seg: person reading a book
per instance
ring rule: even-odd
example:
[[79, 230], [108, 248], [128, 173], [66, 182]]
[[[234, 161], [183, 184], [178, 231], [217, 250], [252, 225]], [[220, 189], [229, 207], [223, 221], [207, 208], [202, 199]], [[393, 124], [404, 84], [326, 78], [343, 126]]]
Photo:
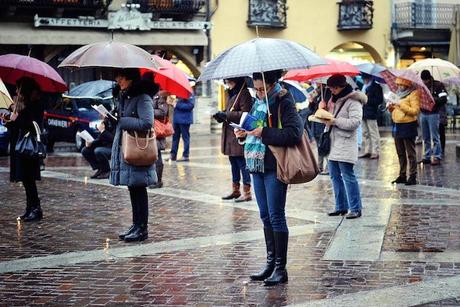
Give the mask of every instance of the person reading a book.
[[246, 167], [252, 175], [255, 194], [263, 225], [267, 254], [267, 262], [261, 271], [250, 276], [251, 280], [262, 281], [268, 286], [287, 282], [288, 278], [286, 267], [289, 231], [286, 223], [285, 210], [287, 191], [287, 185], [277, 179], [277, 162], [268, 145], [283, 146], [293, 146], [300, 143], [303, 132], [303, 121], [297, 113], [294, 100], [287, 90], [281, 88], [278, 80], [281, 76], [281, 70], [253, 74], [253, 81], [257, 96], [250, 114], [256, 118], [257, 127], [249, 131], [235, 129], [234, 133], [239, 139], [244, 140], [244, 153], [246, 160]]
[[92, 169], [97, 171], [90, 177], [93, 179], [108, 179], [110, 174], [110, 167], [109, 163], [111, 156], [112, 147], [113, 139], [113, 130], [109, 128], [112, 126], [108, 119], [106, 119], [98, 124], [97, 128], [100, 134], [97, 138], [91, 141], [90, 139], [84, 141], [86, 145], [81, 152], [83, 156], [90, 165]]
[[[216, 113], [212, 116], [219, 122], [224, 124], [222, 125], [221, 144], [221, 150], [224, 155], [228, 156], [231, 165], [232, 179], [232, 192], [222, 197], [223, 200], [229, 200], [234, 199], [235, 202], [242, 202], [252, 200], [251, 191], [251, 180], [249, 172], [246, 168], [246, 162], [244, 157], [243, 146], [239, 144], [233, 132], [233, 128], [229, 122], [240, 122], [242, 115], [250, 111], [253, 104], [253, 99], [250, 94], [244, 77], [238, 78], [230, 78], [225, 80], [226, 85], [228, 86], [225, 110]], [[243, 181], [243, 194], [241, 194], [240, 187], [241, 176]]]

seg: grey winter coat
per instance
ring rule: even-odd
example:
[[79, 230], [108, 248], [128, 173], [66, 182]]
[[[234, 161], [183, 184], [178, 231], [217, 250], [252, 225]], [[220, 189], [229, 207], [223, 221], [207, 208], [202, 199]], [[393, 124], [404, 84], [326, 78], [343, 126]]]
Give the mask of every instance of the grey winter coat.
[[151, 97], [146, 94], [141, 94], [130, 96], [124, 93], [119, 100], [119, 111], [120, 117], [118, 121], [112, 148], [111, 170], [110, 183], [114, 185], [125, 185], [129, 187], [136, 187], [149, 186], [157, 182], [157, 178], [153, 164], [149, 166], [135, 166], [127, 164], [124, 160], [121, 150], [121, 139], [123, 130], [147, 131], [152, 128], [153, 121], [154, 117], [153, 104]]
[[331, 140], [331, 148], [329, 156], [329, 160], [355, 164], [358, 159], [358, 152], [357, 129], [361, 123], [362, 119], [363, 110], [362, 106], [367, 102], [367, 98], [365, 94], [358, 91], [354, 91], [344, 97], [338, 99], [334, 106], [334, 115], [340, 106], [344, 104], [339, 114], [335, 114], [335, 124], [332, 129], [330, 136]]

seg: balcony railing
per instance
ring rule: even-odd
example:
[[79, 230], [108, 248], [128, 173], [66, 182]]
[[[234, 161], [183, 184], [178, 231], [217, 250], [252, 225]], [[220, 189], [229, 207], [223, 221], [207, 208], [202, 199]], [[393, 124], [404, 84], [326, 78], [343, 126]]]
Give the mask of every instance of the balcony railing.
[[106, 6], [112, 1], [102, 0], [0, 0], [0, 6], [12, 6], [24, 8], [34, 8], [38, 9], [43, 8], [54, 8], [58, 7], [65, 8], [77, 8], [98, 9]]
[[253, 27], [257, 26], [261, 27], [272, 28], [287, 28], [286, 8], [286, 0], [249, 0], [248, 20], [247, 22], [248, 26]]
[[373, 1], [361, 0], [344, 0], [338, 3], [339, 7], [339, 18], [337, 27], [339, 31], [346, 30], [364, 30], [371, 29], [373, 25]]
[[132, 0], [126, 2], [131, 3], [140, 4], [140, 11], [147, 13], [153, 13], [153, 19], [164, 18], [168, 18], [190, 20], [195, 15], [203, 9], [206, 3], [206, 0]]
[[453, 4], [431, 3], [433, 4], [425, 3], [420, 3], [408, 2], [406, 3], [397, 3], [394, 5], [393, 24], [393, 28], [398, 29], [449, 29], [452, 24], [453, 18], [454, 6]]

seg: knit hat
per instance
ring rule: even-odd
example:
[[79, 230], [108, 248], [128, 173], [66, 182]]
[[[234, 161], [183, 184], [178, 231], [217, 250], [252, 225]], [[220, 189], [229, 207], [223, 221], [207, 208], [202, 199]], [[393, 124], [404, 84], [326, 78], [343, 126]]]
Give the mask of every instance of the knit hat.
[[400, 78], [398, 78], [400, 77], [396, 78], [395, 83], [398, 85], [407, 86], [405, 87], [410, 87], [412, 84], [412, 82], [406, 79]]
[[346, 87], [347, 85], [346, 78], [344, 75], [340, 74], [335, 74], [328, 78], [327, 82], [327, 86], [332, 87]]

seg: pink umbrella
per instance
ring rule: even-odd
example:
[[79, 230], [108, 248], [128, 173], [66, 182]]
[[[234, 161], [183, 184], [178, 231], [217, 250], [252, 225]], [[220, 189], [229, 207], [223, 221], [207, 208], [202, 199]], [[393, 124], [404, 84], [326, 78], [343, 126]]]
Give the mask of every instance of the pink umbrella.
[[169, 61], [162, 58], [153, 54], [153, 59], [161, 65], [162, 67], [158, 69], [141, 69], [141, 75], [148, 71], [153, 71], [155, 75], [154, 80], [160, 87], [160, 88], [169, 92], [172, 94], [185, 99], [189, 98], [193, 91], [193, 90], [185, 73]]
[[419, 90], [420, 94], [420, 108], [426, 110], [431, 111], [435, 103], [430, 91], [423, 82], [419, 75], [415, 71], [408, 69], [403, 69], [399, 70], [395, 69], [390, 69], [380, 73], [389, 87], [391, 91], [396, 92], [398, 87], [395, 81], [398, 78], [404, 79], [412, 82], [417, 89]]
[[360, 73], [358, 69], [350, 63], [343, 61], [328, 59], [326, 59], [327, 64], [325, 65], [314, 66], [314, 67], [307, 69], [299, 69], [288, 71], [288, 73], [282, 78], [286, 80], [306, 81], [333, 75], [334, 74], [340, 74], [348, 76], [354, 76]]
[[49, 92], [64, 92], [67, 90], [67, 86], [65, 82], [57, 72], [48, 64], [32, 57], [15, 54], [0, 55], [0, 77], [5, 83], [15, 84], [17, 80], [23, 77], [29, 77], [35, 80], [39, 84], [42, 91]]

